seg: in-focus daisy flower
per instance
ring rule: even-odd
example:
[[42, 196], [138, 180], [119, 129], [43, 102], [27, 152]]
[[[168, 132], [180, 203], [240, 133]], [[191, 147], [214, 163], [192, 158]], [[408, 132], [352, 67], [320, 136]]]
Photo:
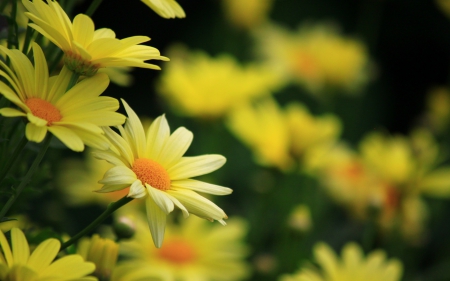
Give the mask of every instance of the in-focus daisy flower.
[[271, 65], [273, 70], [281, 73], [287, 79], [297, 82], [309, 89], [313, 94], [319, 94], [330, 88], [341, 89], [350, 94], [355, 93], [369, 80], [369, 60], [367, 50], [363, 43], [355, 39], [342, 36], [334, 29], [329, 26], [306, 26], [301, 28], [295, 33], [273, 25], [267, 25], [255, 33], [260, 43], [258, 53]]
[[109, 162], [115, 166], [108, 170], [100, 183], [105, 185], [99, 192], [109, 192], [129, 188], [128, 197], [145, 199], [149, 226], [156, 246], [161, 247], [163, 240], [166, 221], [166, 215], [173, 211], [175, 206], [181, 210], [186, 218], [191, 213], [211, 221], [216, 220], [223, 224], [227, 217], [223, 210], [207, 199], [199, 195], [196, 191], [217, 195], [227, 195], [233, 191], [228, 188], [199, 181], [190, 178], [206, 174], [216, 170], [222, 166], [227, 160], [221, 155], [205, 155], [193, 157], [182, 157], [192, 142], [193, 134], [182, 126], [171, 134], [167, 121], [164, 115], [157, 118], [150, 126], [146, 134], [141, 122], [133, 110], [122, 99], [128, 118], [125, 127], [118, 126], [121, 136], [108, 127], [104, 128], [107, 137], [111, 143], [110, 151], [98, 151], [94, 153], [95, 157]]
[[317, 243], [314, 248], [314, 256], [321, 269], [316, 268], [311, 265], [306, 267], [291, 275], [284, 275], [278, 280], [283, 281], [375, 281], [400, 281], [403, 269], [401, 262], [396, 259], [387, 259], [385, 251], [377, 250], [371, 252], [365, 257], [363, 252], [359, 245], [355, 243], [347, 243], [342, 250], [342, 256], [340, 259], [331, 248], [324, 243]]
[[292, 166], [293, 162], [289, 152], [290, 148], [290, 138], [285, 113], [279, 107], [275, 100], [271, 98], [265, 98], [254, 106], [250, 104], [243, 105], [232, 110], [228, 116], [227, 120], [227, 124], [232, 133], [245, 144], [251, 148], [255, 156], [255, 160], [262, 165], [269, 166], [274, 166], [286, 171]]
[[6, 54], [11, 61], [12, 68], [0, 61], [0, 66], [5, 70], [0, 72], [0, 76], [4, 77], [9, 82], [10, 86], [0, 81], [0, 93], [19, 108], [0, 108], [0, 114], [6, 117], [26, 117], [28, 121], [25, 133], [28, 140], [40, 143], [45, 137], [48, 131], [54, 135], [69, 148], [75, 151], [82, 151], [86, 145], [105, 150], [109, 145], [100, 126], [112, 126], [124, 123], [125, 117], [115, 111], [120, 107], [118, 102], [115, 98], [99, 96], [107, 87], [109, 83], [108, 77], [102, 73], [91, 78], [81, 81], [66, 92], [71, 76], [71, 72], [64, 68], [58, 76], [49, 77], [47, 64], [42, 50], [35, 42], [33, 46], [34, 66], [23, 53], [18, 50], [9, 50], [0, 45], [0, 50]]
[[145, 231], [146, 225], [144, 220], [138, 216], [136, 220], [136, 232], [134, 237], [129, 240], [121, 240], [120, 245], [120, 250], [127, 258], [125, 264], [133, 267], [137, 272], [142, 268], [147, 268], [153, 271], [147, 270], [148, 277], [153, 277], [157, 280], [176, 280], [180, 281], [197, 280], [212, 280], [223, 281], [244, 280], [249, 274], [249, 268], [244, 259], [249, 251], [242, 240], [247, 231], [245, 221], [235, 218], [230, 219], [226, 228], [215, 225], [211, 226], [206, 221], [193, 217], [181, 221], [180, 226], [168, 222], [165, 241], [160, 249], [156, 248], [151, 241], [149, 232]]
[[26, 15], [34, 22], [29, 25], [47, 38], [61, 49], [65, 53], [64, 58], [65, 65], [71, 70], [81, 75], [91, 76], [95, 74], [99, 68], [110, 67], [138, 67], [152, 69], [160, 69], [160, 67], [144, 61], [152, 59], [168, 60], [166, 57], [160, 56], [160, 52], [155, 48], [140, 44], [151, 40], [146, 36], [135, 36], [122, 39], [115, 38], [115, 34], [112, 30], [104, 28], [95, 30], [93, 20], [84, 14], [77, 15], [72, 22], [57, 1], [48, 0], [46, 4], [43, 0], [35, 0], [32, 2], [28, 0], [21, 0], [28, 11]]
[[225, 14], [230, 22], [234, 25], [238, 27], [246, 29], [250, 29], [256, 27], [261, 24], [264, 23], [273, 5], [274, 0], [248, 0], [244, 1], [240, 0], [222, 0], [223, 8]]
[[204, 53], [198, 52], [190, 53], [180, 48], [170, 52], [171, 62], [163, 71], [157, 91], [169, 104], [175, 112], [186, 116], [206, 118], [217, 118], [223, 116], [234, 107], [253, 99], [270, 94], [278, 86], [278, 79], [271, 70], [259, 65], [250, 65], [242, 66], [231, 56], [223, 55], [213, 58]]
[[29, 245], [22, 231], [16, 227], [11, 230], [11, 247], [8, 243], [4, 234], [0, 231], [0, 244], [3, 253], [0, 257], [0, 280], [9, 280], [14, 281], [18, 280], [31, 281], [45, 281], [49, 280], [68, 281], [97, 281], [95, 277], [86, 276], [95, 271], [95, 265], [90, 262], [85, 262], [80, 255], [68, 255], [54, 261], [59, 251], [61, 245], [57, 239], [51, 238], [44, 241], [37, 246], [31, 254]]
[[164, 18], [183, 18], [186, 16], [184, 11], [180, 5], [174, 0], [140, 0], [149, 7], [159, 15]]

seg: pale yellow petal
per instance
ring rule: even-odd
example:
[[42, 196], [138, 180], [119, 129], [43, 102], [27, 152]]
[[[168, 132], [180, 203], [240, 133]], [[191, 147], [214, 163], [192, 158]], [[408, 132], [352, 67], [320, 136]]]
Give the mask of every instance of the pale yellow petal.
[[70, 280], [82, 277], [91, 273], [95, 270], [95, 265], [90, 262], [85, 262], [80, 255], [68, 255], [54, 262], [44, 270], [41, 273], [39, 277], [45, 280], [44, 278], [51, 277], [55, 278], [56, 276], [61, 281]]
[[126, 162], [123, 158], [112, 151], [110, 150], [97, 150], [91, 153], [96, 158], [102, 160], [104, 160], [110, 163], [115, 166], [127, 166], [126, 163]]
[[162, 191], [147, 184], [145, 184], [146, 187], [150, 197], [151, 197], [159, 208], [167, 215], [174, 210], [174, 203], [167, 197], [165, 192]]
[[23, 265], [27, 264], [30, 254], [30, 252], [27, 240], [26, 240], [25, 236], [21, 230], [17, 228], [12, 228], [11, 231], [11, 236], [12, 252], [14, 260], [14, 264], [18, 264]]
[[51, 263], [55, 258], [59, 251], [61, 245], [59, 241], [55, 239], [51, 238], [44, 241], [38, 245], [31, 255], [28, 262], [28, 266], [34, 270], [34, 271], [38, 272], [44, 269], [51, 264]]
[[10, 246], [5, 236], [1, 230], [0, 232], [0, 245], [7, 263], [9, 267], [12, 267], [13, 263], [13, 258]]
[[192, 132], [183, 127], [180, 127], [170, 136], [163, 147], [161, 152], [156, 161], [164, 167], [168, 169], [178, 162], [187, 150], [192, 142], [193, 138]]
[[35, 64], [34, 63], [35, 71], [35, 83], [34, 88], [36, 93], [38, 93], [41, 98], [45, 100], [47, 99], [48, 87], [48, 80], [49, 78], [47, 62], [45, 58], [44, 54], [40, 46], [33, 42], [32, 46]]
[[143, 186], [141, 181], [137, 179], [131, 184], [128, 195], [127, 195], [128, 197], [137, 198], [141, 198], [147, 195], [147, 191], [145, 187]]
[[324, 243], [318, 243], [314, 248], [314, 253], [315, 257], [318, 262], [332, 279], [336, 276], [338, 268], [338, 264], [337, 257], [333, 250], [327, 245]]
[[0, 115], [1, 115], [5, 117], [23, 117], [27, 115], [27, 114], [14, 108], [1, 108], [0, 111]]
[[137, 157], [145, 157], [146, 142], [145, 133], [141, 122], [137, 115], [125, 101], [125, 100], [121, 99], [126, 111], [128, 116], [125, 128], [126, 130], [134, 141], [133, 147]]
[[135, 157], [134, 156], [132, 149], [131, 149], [129, 144], [118, 134], [108, 127], [103, 127], [103, 128], [108, 139], [111, 143], [117, 150], [122, 157], [127, 161], [127, 164], [130, 168], [134, 162]]
[[167, 121], [164, 115], [161, 115], [153, 121], [147, 132], [147, 152], [148, 158], [153, 159], [157, 159], [162, 148], [165, 143], [169, 137], [170, 133], [170, 129]]
[[48, 131], [52, 133], [55, 136], [70, 149], [74, 151], [80, 152], [84, 150], [84, 144], [81, 138], [75, 133], [71, 130], [65, 127], [61, 126], [50, 126], [49, 128], [48, 126]]
[[135, 174], [132, 170], [125, 166], [115, 166], [108, 170], [105, 174], [102, 180], [99, 181], [100, 184], [111, 185], [131, 185], [137, 178]]
[[223, 166], [227, 160], [221, 155], [217, 155], [213, 154], [211, 155], [206, 155], [191, 157], [184, 157], [179, 160], [175, 165], [168, 169], [171, 180], [180, 180], [198, 176], [206, 174], [216, 170]]
[[166, 215], [156, 204], [151, 196], [146, 197], [146, 210], [148, 223], [154, 244], [159, 249], [162, 245], [164, 237], [166, 222]]
[[77, 42], [83, 46], [87, 46], [92, 42], [94, 34], [94, 24], [91, 18], [83, 14], [79, 14], [74, 18], [73, 23], [73, 40]]
[[42, 142], [46, 135], [47, 131], [47, 127], [45, 126], [37, 126], [32, 123], [28, 123], [26, 126], [25, 133], [26, 136], [29, 141], [37, 142], [38, 143]]
[[184, 180], [174, 180], [171, 182], [171, 186], [178, 188], [184, 188], [199, 192], [211, 194], [216, 195], [226, 195], [231, 194], [233, 190], [229, 188], [200, 181], [191, 179], [186, 179]]

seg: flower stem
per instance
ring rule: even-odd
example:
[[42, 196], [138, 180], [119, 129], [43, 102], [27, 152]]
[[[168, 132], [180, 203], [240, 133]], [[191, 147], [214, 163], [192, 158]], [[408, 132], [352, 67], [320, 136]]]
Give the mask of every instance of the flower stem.
[[107, 218], [115, 211], [124, 205], [135, 199], [125, 196], [124, 197], [117, 201], [109, 204], [105, 211], [90, 224], [85, 228], [70, 239], [62, 244], [61, 249], [59, 250], [63, 250], [73, 244], [82, 237], [84, 236], [93, 230], [101, 223]]
[[17, 2], [19, 1], [11, 1], [12, 7], [11, 13], [8, 24], [9, 25], [8, 32], [7, 49], [11, 49], [14, 47], [18, 48], [18, 26], [16, 21], [17, 9]]
[[0, 186], [7, 174], [15, 164], [19, 157], [19, 155], [22, 151], [25, 146], [28, 142], [28, 140], [25, 135], [22, 138], [19, 143], [16, 147], [13, 153], [9, 159], [8, 160], [8, 161], [0, 175]]
[[[80, 76], [80, 75], [75, 72], [72, 72], [71, 77], [68, 84], [66, 91], [67, 92], [76, 84]], [[65, 65], [64, 67], [66, 67]]]
[[50, 143], [52, 136], [49, 134], [46, 138], [39, 152], [27, 173], [17, 188], [16, 188], [14, 193], [9, 199], [3, 207], [0, 212], [0, 220], [4, 217], [10, 208], [16, 200], [27, 184], [30, 182], [31, 178], [38, 169], [39, 165], [41, 162], [50, 144]]
[[90, 17], [92, 16], [97, 9], [100, 4], [101, 4], [103, 0], [94, 0], [93, 2], [92, 0], [90, 7], [89, 5], [87, 12], [86, 10], [86, 15]]

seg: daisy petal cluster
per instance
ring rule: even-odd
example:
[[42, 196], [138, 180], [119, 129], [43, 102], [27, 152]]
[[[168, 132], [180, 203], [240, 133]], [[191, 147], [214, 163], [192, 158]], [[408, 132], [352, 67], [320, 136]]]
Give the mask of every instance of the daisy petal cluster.
[[23, 53], [18, 50], [10, 50], [0, 45], [0, 51], [6, 54], [11, 62], [11, 67], [0, 61], [0, 65], [3, 69], [0, 73], [9, 83], [9, 85], [0, 81], [0, 93], [19, 108], [13, 108], [7, 107], [0, 109], [0, 114], [6, 117], [25, 117], [27, 121], [25, 134], [29, 141], [41, 143], [49, 131], [69, 148], [75, 151], [82, 151], [86, 145], [102, 149], [106, 149], [109, 145], [100, 126], [112, 126], [124, 123], [125, 117], [115, 111], [120, 107], [117, 100], [113, 98], [100, 96], [109, 84], [109, 78], [104, 74], [100, 74], [80, 82], [66, 92], [71, 76], [71, 72], [64, 68], [58, 76], [49, 77], [47, 64], [42, 50], [35, 42], [33, 46], [34, 66]]
[[98, 278], [86, 276], [95, 271], [95, 266], [92, 262], [87, 262], [79, 255], [68, 255], [54, 261], [60, 249], [60, 242], [53, 238], [47, 239], [38, 245], [30, 255], [30, 248], [23, 232], [17, 228], [11, 229], [11, 247], [8, 243], [4, 234], [0, 231], [0, 244], [2, 251], [0, 254], [0, 280], [44, 281], [48, 280], [69, 281], [96, 281]]
[[104, 28], [95, 30], [94, 24], [91, 18], [83, 14], [78, 14], [72, 22], [59, 3], [53, 0], [48, 0], [46, 4], [43, 0], [36, 0], [32, 2], [28, 0], [22, 1], [28, 11], [26, 14], [33, 22], [28, 25], [33, 28], [47, 38], [65, 52], [64, 62], [67, 67], [73, 71], [81, 75], [91, 76], [96, 73], [99, 68], [112, 67], [138, 67], [152, 69], [161, 69], [157, 66], [144, 61], [153, 59], [164, 60], [168, 60], [166, 57], [160, 56], [160, 52], [155, 48], [140, 44], [151, 40], [146, 36], [135, 36], [122, 39], [117, 39], [115, 33], [110, 29]]
[[184, 11], [180, 5], [174, 0], [140, 0], [149, 7], [159, 15], [164, 18], [183, 18], [186, 16]]
[[292, 275], [286, 275], [279, 279], [282, 281], [373, 281], [377, 281], [381, 280], [388, 281], [400, 281], [402, 273], [402, 265], [398, 260], [394, 259], [387, 260], [385, 251], [377, 250], [371, 252], [365, 257], [360, 247], [355, 243], [349, 243], [345, 245], [342, 251], [342, 258], [337, 257], [334, 251], [326, 243], [317, 243], [314, 248], [314, 256], [322, 270], [312, 267], [308, 267], [301, 269], [296, 273]]
[[148, 221], [154, 242], [157, 247], [161, 247], [166, 223], [166, 215], [173, 211], [175, 206], [181, 210], [186, 218], [191, 213], [211, 221], [216, 220], [223, 224], [227, 217], [223, 210], [207, 199], [199, 195], [195, 191], [217, 195], [227, 195], [233, 191], [228, 188], [207, 183], [189, 178], [200, 176], [216, 170], [222, 166], [227, 160], [221, 155], [206, 155], [191, 157], [182, 157], [192, 142], [193, 134], [182, 126], [171, 134], [168, 123], [164, 115], [156, 118], [145, 133], [141, 122], [133, 110], [122, 100], [128, 116], [125, 126], [118, 126], [119, 134], [109, 128], [104, 128], [107, 137], [111, 144], [110, 150], [94, 152], [95, 157], [109, 162], [115, 166], [108, 170], [100, 183], [104, 185], [99, 192], [108, 192], [120, 190], [130, 187], [128, 197], [145, 199]]

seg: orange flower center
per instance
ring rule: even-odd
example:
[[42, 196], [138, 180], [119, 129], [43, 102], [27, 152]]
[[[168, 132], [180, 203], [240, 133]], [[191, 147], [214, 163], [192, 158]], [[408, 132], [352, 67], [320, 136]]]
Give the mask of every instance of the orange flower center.
[[167, 190], [170, 188], [171, 182], [169, 175], [165, 168], [155, 161], [149, 159], [143, 158], [139, 158], [141, 159], [136, 159], [133, 165], [132, 170], [136, 175], [139, 180], [144, 184], [145, 182], [151, 186], [160, 190]]
[[195, 249], [188, 242], [181, 239], [173, 239], [163, 243], [162, 247], [157, 252], [160, 258], [173, 263], [180, 264], [185, 264], [193, 261], [196, 257]]
[[25, 103], [31, 111], [33, 115], [42, 119], [47, 120], [47, 126], [51, 126], [53, 122], [61, 121], [62, 117], [62, 116], [59, 110], [53, 105], [47, 101], [43, 100], [39, 98], [28, 98]]

